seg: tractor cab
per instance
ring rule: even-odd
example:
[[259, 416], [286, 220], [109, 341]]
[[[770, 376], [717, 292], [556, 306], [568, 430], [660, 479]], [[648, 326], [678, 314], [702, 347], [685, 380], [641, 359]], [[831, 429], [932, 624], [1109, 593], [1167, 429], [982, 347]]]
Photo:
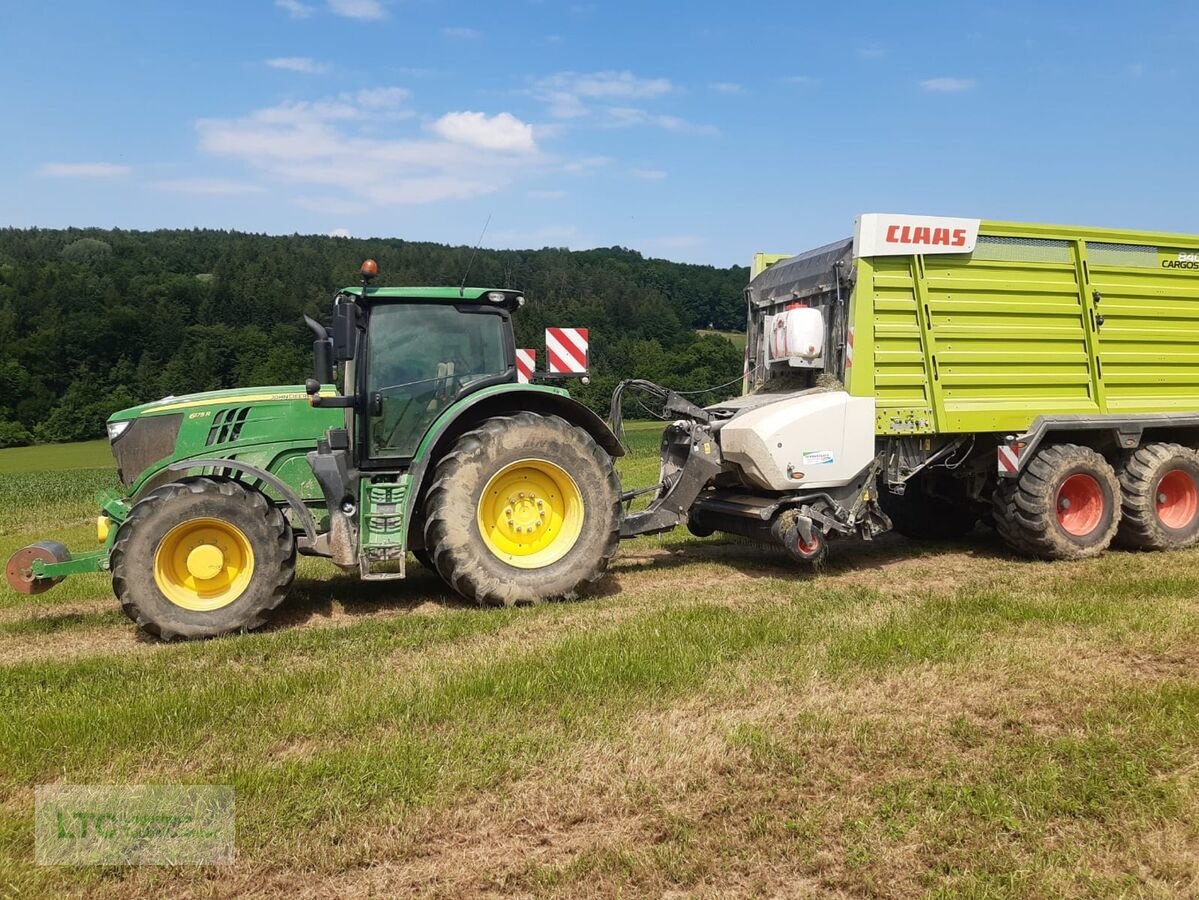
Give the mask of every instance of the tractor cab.
[[[348, 396], [358, 414], [352, 428], [359, 462], [388, 466], [410, 462], [428, 430], [443, 412], [471, 393], [492, 386], [516, 382], [516, 352], [510, 314], [525, 302], [519, 291], [477, 288], [411, 287], [371, 288], [366, 277], [361, 287], [344, 289], [336, 298], [333, 334], [315, 322], [317, 377], [307, 384], [314, 406], [341, 405]], [[321, 388], [334, 383], [333, 362], [343, 363], [342, 398], [323, 398]]]

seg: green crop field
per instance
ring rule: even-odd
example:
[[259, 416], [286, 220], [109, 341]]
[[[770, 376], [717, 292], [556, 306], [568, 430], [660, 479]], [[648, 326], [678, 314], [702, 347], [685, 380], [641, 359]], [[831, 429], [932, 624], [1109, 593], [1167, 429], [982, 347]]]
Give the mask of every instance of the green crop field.
[[[1110, 553], [1094, 561], [1047, 564], [1011, 559], [983, 528], [953, 544], [914, 544], [895, 538], [839, 547], [822, 573], [801, 572], [779, 552], [719, 536], [697, 541], [682, 531], [625, 545], [598, 597], [498, 612], [467, 607], [417, 564], [405, 582], [361, 584], [319, 561], [304, 559], [281, 619], [266, 632], [187, 645], [162, 645], [141, 637], [118, 610], [103, 576], [78, 577], [34, 598], [0, 593], [0, 895], [106, 896], [561, 896], [668, 895], [1196, 896], [1199, 879], [1199, 550], [1167, 554]], [[222, 868], [51, 868], [35, 866], [32, 822], [37, 784], [226, 783], [236, 790], [237, 858]], [[114, 482], [103, 444], [0, 452], [0, 554], [47, 536], [83, 550], [94, 546], [91, 493]], [[657, 434], [652, 424], [634, 424], [622, 473], [626, 486], [655, 480]]]
[[725, 331], [709, 329], [697, 329], [696, 333], [701, 336], [708, 335], [713, 335], [725, 338], [731, 342], [740, 351], [744, 351], [747, 344], [747, 338], [745, 333], [740, 331]]

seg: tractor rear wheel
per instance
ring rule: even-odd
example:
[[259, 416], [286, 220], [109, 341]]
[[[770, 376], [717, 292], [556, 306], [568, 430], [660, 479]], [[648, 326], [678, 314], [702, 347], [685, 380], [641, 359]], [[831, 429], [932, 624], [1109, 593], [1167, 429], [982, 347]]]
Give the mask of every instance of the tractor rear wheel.
[[1199, 541], [1199, 455], [1193, 450], [1174, 443], [1150, 443], [1127, 455], [1119, 468], [1123, 516], [1117, 534], [1117, 542], [1125, 547], [1147, 550], [1161, 550], [1188, 547]]
[[460, 594], [483, 605], [517, 605], [555, 598], [572, 598], [602, 576], [618, 544], [621, 515], [620, 482], [609, 457], [586, 432], [557, 417], [524, 413], [490, 419], [461, 437], [437, 465], [425, 503], [425, 544], [440, 575]]
[[996, 529], [1013, 549], [1023, 554], [1045, 559], [1081, 559], [1099, 555], [1111, 544], [1120, 520], [1121, 490], [1114, 470], [1100, 454], [1084, 445], [1057, 444], [1039, 450], [1016, 480], [1001, 480], [995, 494]]
[[110, 556], [114, 591], [126, 615], [146, 631], [164, 640], [204, 638], [258, 628], [285, 599], [295, 574], [296, 544], [287, 518], [262, 493], [230, 480], [196, 477], [166, 484], [152, 491], [134, 505], [118, 533]]

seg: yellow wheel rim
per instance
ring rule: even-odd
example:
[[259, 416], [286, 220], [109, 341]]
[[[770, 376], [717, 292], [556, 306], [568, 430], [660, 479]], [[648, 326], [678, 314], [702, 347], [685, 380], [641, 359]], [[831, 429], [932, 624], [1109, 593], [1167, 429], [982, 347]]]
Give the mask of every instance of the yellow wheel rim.
[[154, 577], [159, 589], [168, 600], [184, 609], [205, 612], [219, 609], [235, 601], [245, 590], [254, 573], [254, 555], [251, 545], [243, 531], [226, 521], [210, 518], [200, 518], [184, 522], [171, 529], [159, 543], [154, 556]]
[[572, 477], [557, 465], [541, 459], [526, 459], [505, 466], [490, 479], [480, 497], [477, 508], [477, 523], [485, 545], [499, 559], [516, 568], [529, 569], [543, 568], [559, 560], [568, 553], [578, 540], [584, 519], [584, 498]]

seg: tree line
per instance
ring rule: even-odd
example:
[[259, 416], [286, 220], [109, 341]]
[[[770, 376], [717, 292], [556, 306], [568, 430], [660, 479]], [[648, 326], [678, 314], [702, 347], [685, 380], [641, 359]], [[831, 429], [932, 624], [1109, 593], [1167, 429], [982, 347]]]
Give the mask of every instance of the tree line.
[[743, 330], [746, 269], [672, 263], [618, 247], [581, 251], [554, 248], [514, 251], [480, 250], [471, 264], [472, 248], [422, 242], [266, 235], [204, 230], [0, 229], [0, 446], [102, 437], [105, 419], [117, 409], [165, 396], [230, 387], [301, 383], [311, 372], [311, 334], [301, 320], [304, 313], [327, 323], [335, 290], [354, 283], [360, 260], [371, 256], [379, 262], [381, 285], [458, 284], [470, 264], [470, 284], [522, 289], [528, 303], [514, 318], [519, 346], [535, 347], [544, 366], [543, 329], [547, 324], [590, 328], [593, 383], [571, 385], [572, 393], [602, 413], [619, 378], [647, 378], [680, 390], [695, 391], [737, 378], [742, 355], [726, 338], [698, 333], [697, 329]]

